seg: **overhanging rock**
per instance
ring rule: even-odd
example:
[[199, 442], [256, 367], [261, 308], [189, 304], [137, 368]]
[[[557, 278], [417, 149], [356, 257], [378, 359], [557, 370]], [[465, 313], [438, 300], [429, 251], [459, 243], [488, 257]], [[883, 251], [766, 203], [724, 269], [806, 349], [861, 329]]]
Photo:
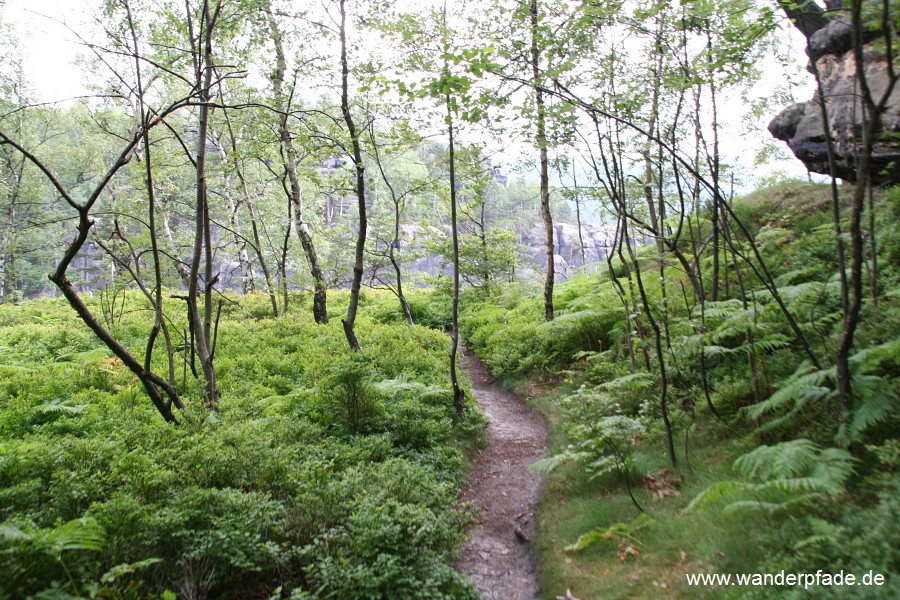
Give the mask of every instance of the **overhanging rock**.
[[[843, 16], [830, 17], [826, 25], [810, 36], [807, 52], [820, 73], [828, 116], [828, 125], [834, 145], [835, 175], [843, 180], [856, 181], [857, 157], [862, 145], [862, 105], [856, 74], [856, 62], [852, 48], [852, 34], [850, 26]], [[818, 94], [810, 101], [792, 105], [783, 111], [770, 122], [768, 130], [776, 138], [786, 142], [796, 156], [813, 172], [829, 175], [827, 143]], [[900, 84], [892, 90], [882, 117], [881, 130], [875, 142], [871, 171], [876, 184], [900, 183]], [[876, 102], [884, 95], [889, 83], [887, 59], [869, 34], [864, 50], [864, 58], [866, 81]]]

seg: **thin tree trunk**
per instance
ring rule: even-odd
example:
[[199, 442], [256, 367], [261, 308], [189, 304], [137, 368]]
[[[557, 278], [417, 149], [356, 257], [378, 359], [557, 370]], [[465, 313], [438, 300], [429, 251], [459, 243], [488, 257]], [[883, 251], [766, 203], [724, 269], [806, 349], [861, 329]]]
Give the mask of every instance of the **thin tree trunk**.
[[[218, 388], [211, 347], [211, 339], [213, 275], [211, 236], [206, 177], [206, 148], [209, 120], [209, 107], [213, 67], [212, 60], [212, 34], [215, 24], [209, 9], [209, 1], [203, 3], [202, 36], [202, 58], [198, 57], [198, 80], [200, 84], [196, 174], [195, 238], [190, 273], [188, 308], [195, 337], [196, 349], [205, 382], [205, 405], [213, 409], [218, 404]], [[204, 259], [203, 313], [200, 312], [200, 266]], [[191, 21], [188, 5], [187, 19]]]
[[264, 280], [273, 310], [273, 316], [278, 317], [278, 306], [275, 289], [268, 264], [263, 251], [263, 247], [252, 199], [237, 147], [237, 142], [234, 130], [228, 111], [223, 108], [223, 112], [231, 140], [233, 165], [241, 186], [243, 202], [246, 206], [251, 223], [251, 229], [253, 237], [253, 248], [262, 271]]
[[[719, 252], [720, 248], [719, 177], [720, 166], [718, 140], [717, 106], [716, 99], [716, 85], [711, 68], [709, 73], [710, 79], [709, 83], [711, 99], [713, 147], [713, 152], [710, 162], [710, 168], [712, 184], [714, 189], [712, 211], [712, 229], [713, 239], [712, 243], [713, 255], [713, 269], [711, 285], [711, 300], [714, 302], [718, 301], [719, 291], [720, 263]], [[707, 59], [710, 64], [713, 60], [711, 52], [711, 33], [707, 28]]]
[[[286, 63], [281, 34], [274, 17], [270, 17], [270, 29], [276, 54], [276, 69], [272, 78], [274, 95], [281, 111], [280, 118], [280, 135], [284, 165], [290, 184], [290, 198], [292, 209], [292, 221], [305, 254], [314, 285], [313, 313], [316, 323], [328, 324], [326, 282], [319, 261], [308, 225], [303, 219], [302, 193], [297, 173], [296, 154], [288, 121], [290, 106], [290, 101], [285, 99], [283, 87]], [[342, 66], [346, 69], [346, 54], [343, 24], [342, 20], [341, 38], [342, 42]], [[358, 147], [358, 140], [354, 140], [354, 145]], [[341, 7], [343, 20], [343, 1]], [[346, 73], [344, 83], [346, 87]]]
[[400, 220], [403, 200], [396, 192], [387, 175], [381, 160], [373, 128], [371, 138], [376, 164], [390, 194], [393, 206], [393, 235], [388, 252], [388, 258], [395, 272], [396, 284], [395, 291], [407, 322], [411, 328], [414, 324], [410, 307], [405, 297], [402, 286], [402, 272], [395, 255], [395, 249], [399, 246], [400, 234]]
[[[164, 318], [163, 305], [164, 299], [162, 289], [162, 272], [156, 227], [156, 198], [152, 167], [151, 148], [148, 125], [148, 117], [144, 99], [144, 92], [137, 34], [133, 20], [130, 2], [124, 2], [132, 40], [134, 53], [140, 124], [144, 149], [145, 181], [148, 198], [148, 225], [154, 276], [154, 288], [152, 296], [147, 294], [154, 308], [154, 324], [149, 335], [146, 349], [144, 370], [150, 373], [154, 343], [158, 333], [162, 331], [165, 343], [168, 363], [169, 383], [174, 389], [175, 379], [174, 350], [168, 328]], [[184, 406], [177, 395], [172, 398], [181, 410]], [[135, 266], [139, 266], [136, 257]]]
[[128, 161], [140, 139], [139, 135], [132, 139], [85, 202], [80, 204], [66, 191], [48, 168], [30, 152], [0, 131], [0, 143], [12, 146], [41, 171], [63, 199], [78, 214], [77, 234], [75, 238], [66, 248], [56, 268], [48, 277], [60, 290], [77, 315], [143, 384], [154, 405], [167, 422], [178, 423], [171, 409], [171, 405], [177, 397], [176, 391], [166, 380], [151, 372], [147, 372], [138, 360], [107, 331], [83, 302], [67, 276], [68, 268], [77, 257], [87, 240], [94, 221], [91, 217], [90, 211], [112, 178]]
[[341, 49], [340, 53], [341, 71], [341, 107], [344, 120], [348, 130], [352, 147], [359, 218], [359, 229], [356, 243], [353, 276], [350, 293], [350, 300], [346, 317], [342, 322], [346, 338], [351, 349], [357, 352], [360, 348], [354, 329], [361, 285], [362, 281], [367, 224], [365, 196], [365, 176], [358, 133], [351, 113], [348, 84], [349, 74], [347, 55], [346, 22], [345, 0], [340, 0], [340, 39]]
[[[748, 347], [748, 364], [751, 376], [751, 390], [753, 394], [755, 403], [759, 403], [762, 399], [759, 381], [754, 331], [748, 327], [745, 331], [745, 342]], [[743, 310], [746, 312], [749, 307], [744, 279], [738, 261], [737, 253], [731, 252], [733, 267], [737, 281]], [[729, 246], [733, 245], [729, 228], [726, 224], [723, 228], [723, 235], [727, 237]], [[754, 326], [757, 319], [755, 303], [754, 304]]]
[[863, 292], [863, 265], [865, 261], [865, 252], [862, 228], [862, 219], [867, 189], [871, 184], [870, 166], [875, 137], [881, 124], [881, 118], [887, 102], [898, 80], [893, 63], [894, 58], [888, 10], [888, 3], [884, 3], [882, 11], [882, 34], [885, 38], [885, 50], [887, 61], [888, 84], [877, 104], [873, 98], [866, 77], [864, 57], [862, 11], [862, 0], [853, 0], [851, 4], [851, 28], [853, 32], [853, 50], [856, 67], [856, 79], [861, 92], [863, 112], [862, 145], [857, 156], [858, 161], [849, 228], [851, 256], [849, 289], [850, 297], [843, 323], [843, 329], [836, 356], [836, 374], [842, 418], [853, 408], [853, 390], [849, 359], [862, 306]]
[[287, 214], [285, 234], [282, 242], [281, 255], [278, 265], [281, 283], [282, 299], [282, 314], [286, 314], [288, 310], [289, 295], [287, 273], [287, 263], [292, 226], [292, 205], [289, 200], [287, 203], [288, 214]]
[[10, 160], [8, 165], [11, 177], [13, 177], [15, 181], [12, 188], [7, 209], [7, 221], [3, 231], [3, 237], [0, 243], [0, 303], [5, 302], [9, 296], [14, 296], [14, 285], [10, 287], [10, 280], [14, 278], [8, 278], [7, 271], [9, 264], [14, 264], [11, 259], [7, 264], [7, 258], [10, 254], [10, 249], [16, 227], [16, 209], [20, 189], [21, 173], [21, 169], [17, 172]]
[[879, 270], [878, 263], [877, 250], [876, 221], [874, 207], [874, 195], [873, 188], [870, 184], [868, 191], [868, 200], [867, 207], [869, 226], [868, 225], [869, 253], [871, 262], [869, 270], [869, 288], [873, 314], [874, 318], [880, 321], [880, 316], [878, 302], [878, 274]]
[[660, 407], [667, 438], [667, 448], [672, 467], [677, 469], [677, 458], [675, 450], [674, 435], [668, 412], [668, 381], [662, 341], [662, 334], [658, 324], [652, 314], [648, 298], [643, 283], [639, 264], [635, 253], [629, 239], [627, 228], [627, 222], [623, 221], [623, 236], [634, 266], [635, 276], [645, 314], [654, 334], [654, 343], [658, 364], [660, 383]]
[[536, 141], [539, 151], [540, 187], [540, 200], [545, 232], [546, 256], [546, 269], [544, 287], [544, 299], [545, 319], [549, 321], [554, 319], [553, 291], [555, 276], [554, 253], [554, 234], [553, 223], [550, 207], [550, 201], [546, 128], [546, 116], [543, 92], [540, 82], [540, 71], [539, 67], [540, 55], [538, 25], [538, 5], [537, 0], [531, 0], [530, 7], [531, 39], [531, 64], [535, 95], [536, 115]]
[[453, 292], [451, 316], [451, 337], [450, 370], [454, 407], [458, 418], [462, 418], [464, 411], [464, 395], [458, 379], [457, 368], [457, 357], [459, 342], [459, 333], [458, 312], [460, 281], [459, 243], [458, 237], [457, 214], [457, 201], [455, 161], [455, 145], [453, 119], [449, 93], [446, 97], [447, 121], [449, 145], [449, 156], [451, 221], [454, 272], [453, 279]]
[[580, 252], [582, 260], [581, 266], [583, 267], [586, 263], [586, 256], [582, 230], [583, 228], [580, 207], [580, 198], [575, 165], [573, 164], [573, 172], [572, 172], [575, 195], [576, 218], [578, 238], [579, 238]]

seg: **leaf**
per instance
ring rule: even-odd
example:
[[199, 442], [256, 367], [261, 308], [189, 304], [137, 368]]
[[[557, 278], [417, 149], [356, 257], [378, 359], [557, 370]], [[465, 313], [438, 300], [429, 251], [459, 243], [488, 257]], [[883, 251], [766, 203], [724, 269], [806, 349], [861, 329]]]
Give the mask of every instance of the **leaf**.
[[746, 486], [736, 481], [727, 480], [715, 483], [704, 490], [693, 499], [684, 509], [685, 512], [692, 512], [696, 510], [703, 510], [722, 503], [740, 493], [746, 490]]
[[527, 470], [542, 474], [548, 474], [565, 462], [570, 461], [578, 461], [587, 458], [590, 454], [583, 452], [575, 452], [565, 451], [561, 453], [538, 461], [529, 466]]
[[636, 532], [641, 530], [654, 524], [656, 520], [641, 512], [631, 523], [618, 522], [605, 529], [595, 529], [582, 534], [573, 544], [569, 545], [563, 549], [567, 552], [577, 552], [588, 548], [596, 544], [611, 540], [624, 538], [637, 542], [634, 536]]
[[122, 576], [134, 574], [136, 572], [149, 566], [162, 562], [161, 558], [149, 558], [137, 562], [117, 565], [113, 567], [101, 577], [101, 583], [113, 583]]

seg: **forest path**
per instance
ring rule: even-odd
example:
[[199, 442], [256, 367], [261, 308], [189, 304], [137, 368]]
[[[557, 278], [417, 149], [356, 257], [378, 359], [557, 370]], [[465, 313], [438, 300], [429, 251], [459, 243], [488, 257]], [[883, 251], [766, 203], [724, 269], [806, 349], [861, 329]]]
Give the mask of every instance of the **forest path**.
[[532, 543], [536, 533], [536, 513], [541, 477], [526, 469], [529, 465], [544, 457], [546, 452], [547, 427], [542, 418], [530, 411], [516, 395], [501, 388], [481, 361], [469, 349], [463, 349], [459, 363], [471, 380], [476, 398], [491, 422], [486, 433], [490, 445], [475, 456], [469, 471], [468, 481], [462, 492], [462, 499], [474, 504], [476, 525], [468, 532], [468, 539], [455, 565], [457, 569], [471, 577], [484, 600], [533, 600], [539, 597], [536, 557]]

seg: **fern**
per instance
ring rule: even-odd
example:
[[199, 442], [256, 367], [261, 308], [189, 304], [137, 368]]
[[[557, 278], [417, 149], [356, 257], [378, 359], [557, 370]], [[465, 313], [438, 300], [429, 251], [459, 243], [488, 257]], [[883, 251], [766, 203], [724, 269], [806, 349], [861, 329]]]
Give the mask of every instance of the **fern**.
[[655, 379], [652, 374], [645, 372], [636, 372], [613, 379], [598, 385], [597, 388], [603, 390], [612, 392], [619, 391], [632, 392], [644, 389], [651, 386], [655, 383]]
[[572, 461], [577, 462], [589, 458], [589, 454], [585, 452], [574, 452], [567, 450], [558, 454], [545, 458], [534, 463], [529, 466], [528, 470], [545, 475], [550, 473], [565, 462]]
[[59, 524], [52, 528], [33, 528], [28, 526], [20, 527], [7, 521], [0, 525], [0, 543], [7, 542], [29, 544], [42, 551], [58, 557], [62, 552], [71, 550], [92, 551], [103, 551], [106, 541], [106, 533], [103, 527], [93, 518], [84, 517]]
[[641, 544], [635, 536], [635, 533], [654, 524], [656, 521], [645, 513], [641, 513], [630, 523], [616, 523], [605, 529], [595, 529], [582, 534], [573, 544], [569, 545], [563, 549], [567, 552], [576, 552], [584, 550], [599, 543], [619, 539], [627, 539], [638, 544]]
[[805, 363], [788, 379], [786, 384], [764, 401], [744, 409], [747, 416], [751, 419], [758, 419], [767, 414], [787, 410], [787, 414], [767, 424], [765, 429], [770, 429], [781, 424], [799, 412], [806, 404], [816, 401], [825, 401], [831, 399], [835, 393], [832, 386], [828, 385], [834, 378], [834, 368], [809, 372], [809, 366]]
[[[900, 414], [900, 395], [897, 383], [891, 376], [900, 362], [900, 339], [856, 352], [849, 360], [851, 368], [851, 383], [854, 395], [854, 405], [851, 409], [849, 417], [839, 428], [836, 439], [844, 445], [860, 439], [871, 428], [898, 418]], [[751, 419], [759, 419], [763, 416], [781, 412], [779, 416], [766, 423], [760, 430], [771, 430], [787, 422], [809, 404], [829, 402], [837, 396], [836, 370], [832, 368], [811, 371], [805, 362], [796, 372], [785, 381], [777, 391], [764, 401], [744, 409], [745, 415]]]
[[707, 319], [724, 319], [732, 316], [737, 312], [743, 311], [743, 303], [738, 299], [723, 300], [725, 301], [711, 302], [706, 304], [705, 313]]
[[821, 448], [809, 440], [799, 439], [771, 446], [761, 446], [738, 458], [733, 465], [742, 479], [719, 482], [703, 491], [688, 504], [686, 511], [704, 509], [723, 504], [725, 514], [755, 511], [760, 511], [771, 517], [791, 513], [811, 505], [820, 498], [837, 496], [843, 492], [845, 484], [854, 472], [855, 460], [846, 450], [834, 448]]
[[702, 491], [688, 503], [684, 510], [690, 512], [697, 510], [704, 510], [721, 504], [737, 495], [745, 490], [744, 484], [731, 480], [724, 480], [716, 483], [708, 487]]
[[715, 358], [733, 355], [739, 352], [739, 349], [735, 348], [728, 348], [717, 345], [708, 345], [703, 347], [703, 353], [706, 358]]

